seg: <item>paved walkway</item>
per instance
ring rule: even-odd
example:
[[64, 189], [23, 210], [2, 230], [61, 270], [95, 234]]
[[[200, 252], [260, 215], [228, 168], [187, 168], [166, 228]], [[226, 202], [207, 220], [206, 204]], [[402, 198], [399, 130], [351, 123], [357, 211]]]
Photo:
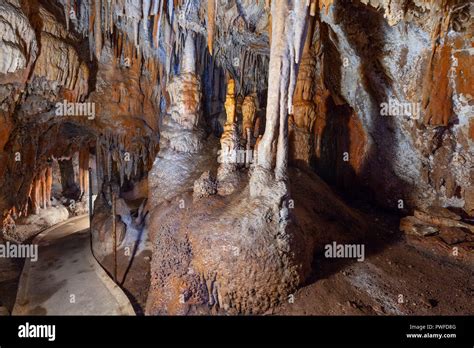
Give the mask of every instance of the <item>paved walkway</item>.
[[89, 221], [87, 216], [74, 218], [55, 226], [40, 234], [33, 240], [33, 244], [39, 244], [38, 259], [35, 263], [27, 259], [22, 273], [15, 305], [13, 311], [13, 315], [136, 315], [128, 299], [121, 289], [115, 284], [93, 257], [90, 246]]

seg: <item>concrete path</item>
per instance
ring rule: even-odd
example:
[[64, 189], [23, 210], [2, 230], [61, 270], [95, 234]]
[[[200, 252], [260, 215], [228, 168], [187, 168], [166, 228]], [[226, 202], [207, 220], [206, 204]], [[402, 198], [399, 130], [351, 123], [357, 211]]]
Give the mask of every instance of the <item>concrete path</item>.
[[41, 233], [33, 240], [33, 244], [38, 244], [38, 260], [34, 262], [27, 259], [22, 273], [15, 305], [13, 311], [13, 315], [135, 315], [133, 308], [125, 294], [111, 279], [93, 257], [90, 246], [89, 221], [87, 215], [68, 220]]

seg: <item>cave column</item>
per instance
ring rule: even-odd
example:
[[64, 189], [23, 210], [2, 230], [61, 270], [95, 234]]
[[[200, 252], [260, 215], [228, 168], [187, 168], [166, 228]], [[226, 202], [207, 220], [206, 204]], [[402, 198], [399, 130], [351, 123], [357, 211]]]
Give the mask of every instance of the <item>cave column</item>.
[[48, 165], [45, 172], [46, 193], [46, 205], [47, 207], [51, 207], [52, 189], [53, 178], [52, 169], [52, 165]]
[[310, 16], [308, 23], [308, 31], [304, 45], [302, 61], [299, 67], [298, 77], [293, 98], [293, 115], [291, 115], [289, 121], [290, 143], [289, 153], [290, 159], [294, 164], [304, 163], [309, 166], [314, 149], [314, 144], [313, 127], [316, 117], [316, 105], [314, 101], [315, 94], [316, 72], [316, 61], [315, 56], [311, 51], [315, 21], [315, 16]]
[[236, 109], [235, 86], [235, 82], [233, 79], [229, 79], [227, 89], [227, 95], [225, 103], [225, 109], [227, 118], [224, 126], [224, 130], [220, 140], [221, 144], [221, 150], [219, 158], [219, 163], [220, 163], [217, 174], [218, 188], [218, 193], [222, 195], [228, 195], [235, 191], [239, 180], [236, 170], [241, 159], [240, 148], [240, 142], [236, 120]]
[[254, 125], [256, 113], [256, 96], [253, 94], [246, 96], [243, 101], [242, 108], [242, 136], [246, 141], [246, 166], [250, 166], [249, 165], [252, 159], [251, 152], [252, 149]]
[[40, 198], [40, 205], [43, 209], [47, 208], [47, 197], [46, 190], [47, 192], [46, 185], [46, 168], [44, 168], [40, 173], [40, 193], [41, 191]]
[[76, 194], [77, 188], [75, 180], [74, 168], [72, 158], [65, 159], [58, 161], [58, 163], [60, 168], [61, 176], [62, 192], [65, 197], [70, 198], [76, 198]]
[[89, 167], [89, 150], [86, 146], [85, 148], [81, 148], [79, 152], [79, 184], [80, 188], [81, 196], [82, 197], [88, 193], [89, 183], [88, 169]]
[[296, 82], [297, 70], [304, 42], [304, 35], [307, 23], [308, 7], [309, 3], [302, 1], [281, 0], [283, 1], [273, 1], [271, 5], [272, 20], [270, 61], [269, 66], [268, 94], [265, 132], [258, 146], [258, 165], [259, 169], [253, 172], [251, 184], [251, 194], [255, 196], [261, 194], [261, 190], [268, 180], [262, 180], [259, 176], [270, 175], [278, 181], [284, 181], [286, 176], [288, 157], [288, 114], [292, 112], [292, 98]]
[[38, 214], [39, 212], [39, 190], [40, 188], [38, 176], [35, 176], [31, 184], [30, 192], [31, 208], [30, 210], [34, 213], [32, 214]]

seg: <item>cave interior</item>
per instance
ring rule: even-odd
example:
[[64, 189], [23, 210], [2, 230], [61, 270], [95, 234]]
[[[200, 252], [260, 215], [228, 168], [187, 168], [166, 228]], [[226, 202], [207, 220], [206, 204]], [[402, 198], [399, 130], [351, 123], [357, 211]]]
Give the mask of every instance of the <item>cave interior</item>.
[[[45, 228], [89, 213], [91, 244], [94, 257], [130, 298], [136, 313], [149, 315], [224, 314], [336, 315], [465, 314], [473, 312], [474, 188], [473, 37], [472, 2], [460, 0], [75, 0], [0, 0], [0, 242], [28, 243]], [[0, 260], [0, 306], [11, 312], [22, 263]]]

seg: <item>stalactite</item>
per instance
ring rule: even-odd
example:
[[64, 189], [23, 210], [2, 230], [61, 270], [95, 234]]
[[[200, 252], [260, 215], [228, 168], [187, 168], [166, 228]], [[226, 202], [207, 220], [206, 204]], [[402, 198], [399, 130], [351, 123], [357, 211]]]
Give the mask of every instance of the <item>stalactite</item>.
[[[295, 38], [301, 38], [293, 41], [294, 47], [293, 46], [294, 54], [294, 60], [297, 65], [300, 61], [303, 46], [305, 42], [304, 35], [307, 23], [308, 7], [308, 1], [295, 1], [294, 6], [295, 17], [296, 19], [294, 22], [294, 32], [293, 34]], [[296, 81], [296, 73], [294, 77]]]
[[53, 177], [52, 170], [52, 166], [50, 165], [48, 165], [46, 169], [46, 174], [45, 172], [46, 178], [46, 205], [47, 207], [51, 207], [52, 189]]
[[35, 180], [33, 196], [33, 208], [34, 214], [39, 214], [40, 205], [40, 201], [41, 183], [39, 176], [37, 176]]
[[89, 169], [89, 150], [86, 146], [85, 148], [81, 148], [79, 152], [79, 184], [80, 188], [81, 196], [87, 195], [89, 184], [88, 167]]
[[94, 41], [94, 36], [95, 16], [95, 9], [96, 5], [94, 1], [90, 1], [89, 4], [89, 26], [88, 39], [89, 43], [90, 59], [92, 62], [93, 58], [93, 52], [95, 52], [94, 45], [93, 47]]
[[66, 0], [65, 9], [65, 15], [66, 25], [67, 31], [69, 31], [69, 27], [70, 13], [70, 0]]
[[311, 0], [310, 9], [310, 16], [314, 17], [315, 16], [317, 12], [316, 13], [317, 9], [317, 0]]
[[187, 35], [186, 42], [183, 54], [182, 69], [183, 73], [194, 73], [196, 70], [196, 47], [194, 38], [192, 34], [191, 33]]
[[143, 0], [142, 7], [143, 19], [142, 17], [143, 24], [143, 28], [147, 33], [148, 29], [148, 19], [150, 11], [151, 1], [152, 0]]
[[[292, 2], [287, 0], [279, 2], [272, 2], [272, 33], [268, 87], [267, 114], [265, 132], [260, 142], [258, 150], [258, 157], [259, 165], [269, 171], [273, 169], [273, 154], [275, 141], [277, 141], [275, 172], [274, 172], [276, 180], [284, 180], [286, 176], [288, 141], [288, 112], [292, 104], [291, 94], [296, 80], [296, 50], [300, 50], [304, 42], [302, 36], [309, 3], [302, 5], [297, 4], [292, 9]], [[288, 15], [291, 11], [295, 11], [295, 21], [289, 20]]]
[[153, 20], [153, 31], [152, 35], [153, 39], [153, 44], [156, 49], [159, 45], [159, 36], [158, 38], [159, 32], [159, 26], [158, 28], [159, 20], [159, 16], [156, 14], [155, 13]]
[[208, 2], [208, 9], [207, 13], [208, 17], [207, 28], [207, 38], [208, 48], [211, 55], [213, 54], [214, 33], [216, 17], [215, 8], [215, 0], [207, 0]]
[[95, 48], [95, 53], [98, 60], [100, 60], [101, 53], [102, 49], [102, 41], [101, 14], [102, 0], [96, 0], [95, 3], [94, 9], [95, 9], [94, 32]]
[[97, 136], [95, 150], [96, 148], [96, 170], [97, 186], [99, 190], [102, 190], [103, 178], [104, 180], [103, 168], [104, 162], [103, 164], [102, 148], [100, 140], [99, 136], [98, 138]]
[[132, 22], [133, 30], [133, 35], [135, 48], [138, 50], [139, 48], [139, 21], [136, 19], [135, 18]]
[[40, 171], [39, 177], [40, 183], [40, 207], [44, 209], [48, 208], [47, 207], [46, 188], [46, 168], [44, 168], [44, 169]]
[[118, 48], [117, 50], [119, 59], [119, 61], [122, 56], [123, 58], [123, 47], [124, 41], [123, 36], [124, 34], [120, 31], [119, 30], [118, 39]]

